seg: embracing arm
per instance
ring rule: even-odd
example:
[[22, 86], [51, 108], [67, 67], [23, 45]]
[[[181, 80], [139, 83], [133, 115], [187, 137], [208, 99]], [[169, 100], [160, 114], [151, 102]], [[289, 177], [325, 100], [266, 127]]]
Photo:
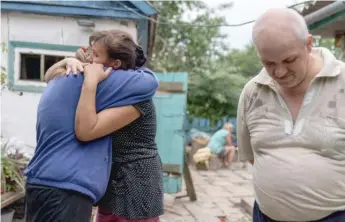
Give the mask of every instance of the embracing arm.
[[45, 74], [45, 82], [47, 83], [51, 80], [57, 76], [62, 75], [64, 75], [66, 71], [65, 68], [67, 64], [67, 58], [56, 63], [47, 70]]
[[117, 107], [106, 109], [96, 114], [96, 93], [98, 81], [93, 78], [85, 78], [82, 88], [81, 94], [78, 105], [76, 113], [75, 122], [75, 130], [76, 136], [79, 140], [84, 141], [88, 141], [96, 139], [107, 135], [113, 132], [122, 128], [132, 122], [136, 119], [140, 117], [140, 113], [135, 107], [131, 105], [127, 106]]
[[71, 70], [75, 75], [79, 72], [77, 71], [82, 72], [84, 71], [83, 66], [87, 65], [87, 63], [81, 63], [78, 59], [72, 58], [66, 58], [56, 63], [48, 69], [46, 73], [45, 74], [45, 82], [47, 83], [51, 80], [58, 76], [68, 75], [70, 72]]
[[[120, 129], [129, 124], [141, 116], [141, 112], [132, 105], [152, 98], [158, 86], [157, 80], [155, 76], [152, 72], [143, 70], [144, 71], [126, 71], [120, 70], [112, 75], [113, 78], [103, 84], [101, 92], [101, 97], [97, 97], [97, 103], [96, 103], [97, 85], [109, 76], [112, 69], [108, 68], [105, 72], [103, 65], [94, 63], [85, 67], [84, 72], [84, 81], [76, 112], [75, 121], [75, 133], [78, 139], [82, 141], [88, 141], [102, 137]], [[96, 104], [101, 104], [99, 108]]]

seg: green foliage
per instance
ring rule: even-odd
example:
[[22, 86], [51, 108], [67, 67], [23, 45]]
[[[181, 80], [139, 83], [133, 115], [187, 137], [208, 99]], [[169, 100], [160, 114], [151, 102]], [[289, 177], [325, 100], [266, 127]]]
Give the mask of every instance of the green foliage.
[[150, 66], [157, 72], [170, 72], [187, 71], [191, 75], [195, 74], [197, 69], [201, 67], [205, 67], [219, 51], [212, 47], [212, 45], [216, 45], [224, 38], [219, 33], [219, 27], [199, 27], [188, 25], [183, 19], [187, 12], [192, 10], [198, 12], [196, 17], [192, 19], [188, 23], [195, 24], [199, 24], [207, 26], [213, 26], [221, 24], [224, 18], [214, 17], [211, 16], [212, 12], [203, 2], [197, 1], [154, 1], [153, 4], [160, 12], [157, 26], [155, 47]]
[[[238, 96], [242, 88], [246, 78], [236, 73], [236, 69], [220, 61], [227, 61], [224, 56], [229, 52], [229, 47], [223, 43], [226, 36], [220, 34], [220, 24], [224, 23], [224, 18], [217, 16], [217, 12], [209, 8], [202, 1], [154, 1], [153, 4], [160, 12], [159, 20], [157, 25], [156, 40], [153, 57], [150, 66], [155, 72], [188, 72], [189, 76], [188, 109], [190, 115], [205, 117], [215, 121], [225, 116], [235, 115]], [[188, 20], [188, 25], [183, 19], [186, 13], [191, 11], [196, 12], [196, 16]], [[230, 8], [232, 4], [222, 5], [222, 9]]]
[[220, 119], [226, 116], [236, 116], [237, 107], [238, 99], [244, 85], [248, 79], [236, 73], [231, 73], [231, 70], [225, 68], [219, 68], [219, 67], [213, 70], [207, 70], [207, 72], [203, 72], [199, 75], [194, 77], [189, 86], [190, 90], [188, 97], [189, 104], [189, 111], [192, 111], [192, 115], [195, 116], [202, 117], [210, 119], [213, 124]]
[[18, 152], [13, 145], [9, 145], [9, 141], [5, 143], [1, 143], [1, 193], [15, 191], [19, 190], [24, 190], [25, 180], [24, 181], [23, 171], [26, 166], [28, 162], [28, 159], [24, 157], [21, 153]]
[[[3, 85], [6, 83], [7, 73], [7, 71], [5, 67], [1, 65], [1, 69], [0, 84]], [[1, 45], [1, 51], [2, 55], [3, 53], [7, 53], [7, 50], [6, 43], [2, 42]]]
[[227, 64], [233, 67], [236, 74], [237, 73], [245, 77], [252, 77], [257, 74], [259, 73], [263, 66], [262, 65], [258, 57], [256, 52], [255, 47], [253, 44], [249, 44], [242, 50], [235, 49], [230, 51], [223, 61]]

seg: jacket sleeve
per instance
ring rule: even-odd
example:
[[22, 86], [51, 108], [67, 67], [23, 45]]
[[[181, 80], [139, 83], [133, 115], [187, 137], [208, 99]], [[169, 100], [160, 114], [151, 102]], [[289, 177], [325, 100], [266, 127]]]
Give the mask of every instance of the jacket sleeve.
[[104, 81], [99, 84], [97, 89], [96, 106], [97, 112], [106, 109], [113, 107], [117, 107], [121, 106], [132, 105], [148, 100], [152, 99], [159, 85], [158, 81], [154, 73], [149, 70], [118, 70], [114, 72]]

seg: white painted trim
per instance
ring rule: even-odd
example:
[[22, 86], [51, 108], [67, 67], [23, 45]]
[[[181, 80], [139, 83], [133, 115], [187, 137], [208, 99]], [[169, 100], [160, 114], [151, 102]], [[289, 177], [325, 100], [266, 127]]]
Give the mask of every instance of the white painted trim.
[[62, 51], [54, 50], [37, 49], [25, 48], [15, 48], [14, 57], [14, 81], [16, 85], [29, 86], [44, 86], [48, 85], [44, 82], [36, 81], [24, 80], [20, 80], [20, 69], [21, 59], [20, 54], [23, 53], [29, 53], [42, 55], [59, 56], [72, 56], [72, 58], [75, 54], [75, 52]]

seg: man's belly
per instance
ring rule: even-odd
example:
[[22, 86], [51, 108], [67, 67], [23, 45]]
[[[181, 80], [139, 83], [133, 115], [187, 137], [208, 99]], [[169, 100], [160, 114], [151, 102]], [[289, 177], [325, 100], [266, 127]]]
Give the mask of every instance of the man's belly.
[[328, 158], [317, 154], [311, 150], [296, 150], [292, 149], [288, 150], [279, 149], [270, 152], [270, 154], [263, 154], [255, 156], [255, 163], [253, 169], [253, 180], [256, 199], [263, 213], [272, 219], [280, 221], [311, 221], [320, 219], [340, 210], [345, 210], [345, 156], [342, 161]]

